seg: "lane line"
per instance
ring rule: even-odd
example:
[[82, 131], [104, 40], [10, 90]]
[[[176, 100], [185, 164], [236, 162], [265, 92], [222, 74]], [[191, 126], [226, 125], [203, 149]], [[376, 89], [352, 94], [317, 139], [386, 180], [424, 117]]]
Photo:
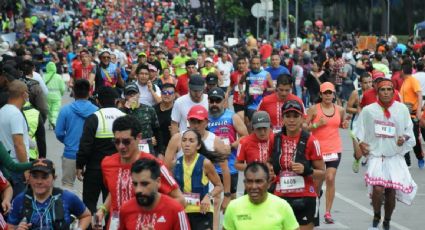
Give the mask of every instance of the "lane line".
[[[336, 191], [335, 196], [338, 198], [353, 206], [367, 214], [373, 217], [373, 211], [350, 199], [337, 192]], [[410, 230], [410, 229], [404, 226], [393, 221], [391, 221], [391, 227], [394, 227], [400, 230]]]

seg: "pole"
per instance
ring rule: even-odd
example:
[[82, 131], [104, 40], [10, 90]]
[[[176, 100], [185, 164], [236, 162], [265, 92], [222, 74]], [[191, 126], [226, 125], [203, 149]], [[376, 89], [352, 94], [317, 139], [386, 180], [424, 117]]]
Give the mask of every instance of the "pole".
[[299, 24], [298, 17], [298, 10], [299, 12], [298, 7], [298, 0], [295, 0], [296, 7], [296, 11], [295, 14], [296, 12], [295, 18], [296, 16], [295, 27], [295, 40], [298, 36], [298, 22]]
[[289, 45], [290, 39], [290, 30], [289, 26], [290, 28], [289, 19], [289, 0], [286, 0], [286, 45]]
[[390, 0], [387, 0], [387, 4], [388, 2], [387, 7], [387, 36], [391, 35], [390, 34], [390, 3], [391, 5]]
[[268, 34], [269, 30], [269, 22], [268, 18], [269, 20], [268, 13], [268, 0], [266, 0], [265, 3], [265, 10], [266, 16], [265, 14], [266, 24], [266, 29], [265, 27], [266, 31], [265, 30], [266, 34], [266, 39], [269, 40], [269, 34], [268, 36], [269, 32]]
[[[258, 42], [259, 36], [259, 21], [260, 19], [259, 18], [261, 17], [257, 17], [257, 33], [256, 38]], [[260, 7], [258, 7], [257, 10], [257, 14], [260, 15]]]
[[282, 42], [281, 33], [282, 35], [282, 0], [279, 0], [279, 41]]

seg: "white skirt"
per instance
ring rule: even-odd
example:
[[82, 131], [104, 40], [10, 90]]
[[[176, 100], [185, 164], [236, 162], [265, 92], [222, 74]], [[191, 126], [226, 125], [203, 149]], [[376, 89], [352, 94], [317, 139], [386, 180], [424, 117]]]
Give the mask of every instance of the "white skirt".
[[402, 155], [397, 154], [397, 155], [389, 157], [378, 157], [370, 155], [368, 164], [368, 168], [365, 177], [365, 181], [368, 188], [370, 198], [373, 190], [373, 186], [379, 186], [396, 190], [396, 199], [401, 202], [410, 205], [415, 197], [417, 190], [417, 186], [411, 176], [404, 158]]

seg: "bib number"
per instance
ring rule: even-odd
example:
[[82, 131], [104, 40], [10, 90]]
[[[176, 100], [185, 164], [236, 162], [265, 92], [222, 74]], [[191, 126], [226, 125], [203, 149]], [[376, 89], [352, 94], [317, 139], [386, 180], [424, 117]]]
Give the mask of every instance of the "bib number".
[[187, 204], [189, 205], [200, 206], [200, 194], [198, 193], [183, 193], [183, 195]]
[[144, 151], [142, 152], [150, 153], [149, 145], [146, 140], [141, 140], [138, 145], [139, 151]]
[[387, 122], [375, 120], [375, 135], [378, 137], [391, 138], [395, 137], [396, 133], [396, 131], [395, 124], [391, 122]]
[[324, 162], [328, 162], [337, 161], [339, 158], [338, 153], [332, 153], [328, 154], [323, 154], [323, 158]]
[[263, 92], [262, 88], [258, 85], [259, 86], [251, 86], [249, 89], [250, 96], [251, 95], [262, 95], [263, 93]]
[[297, 174], [293, 172], [285, 172], [280, 174], [280, 188], [283, 193], [296, 192], [303, 192], [305, 187], [305, 184], [304, 177]]

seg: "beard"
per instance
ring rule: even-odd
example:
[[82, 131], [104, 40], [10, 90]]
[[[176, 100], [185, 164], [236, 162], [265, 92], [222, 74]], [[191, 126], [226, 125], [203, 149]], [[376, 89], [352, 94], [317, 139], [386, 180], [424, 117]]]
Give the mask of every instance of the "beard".
[[155, 200], [156, 196], [156, 193], [152, 192], [151, 194], [146, 196], [147, 195], [143, 195], [140, 193], [136, 193], [136, 200], [139, 205], [143, 207], [148, 207], [152, 205]]
[[219, 107], [215, 106], [211, 106], [209, 109], [209, 113], [214, 117], [216, 117], [220, 115], [222, 111], [221, 110]]

